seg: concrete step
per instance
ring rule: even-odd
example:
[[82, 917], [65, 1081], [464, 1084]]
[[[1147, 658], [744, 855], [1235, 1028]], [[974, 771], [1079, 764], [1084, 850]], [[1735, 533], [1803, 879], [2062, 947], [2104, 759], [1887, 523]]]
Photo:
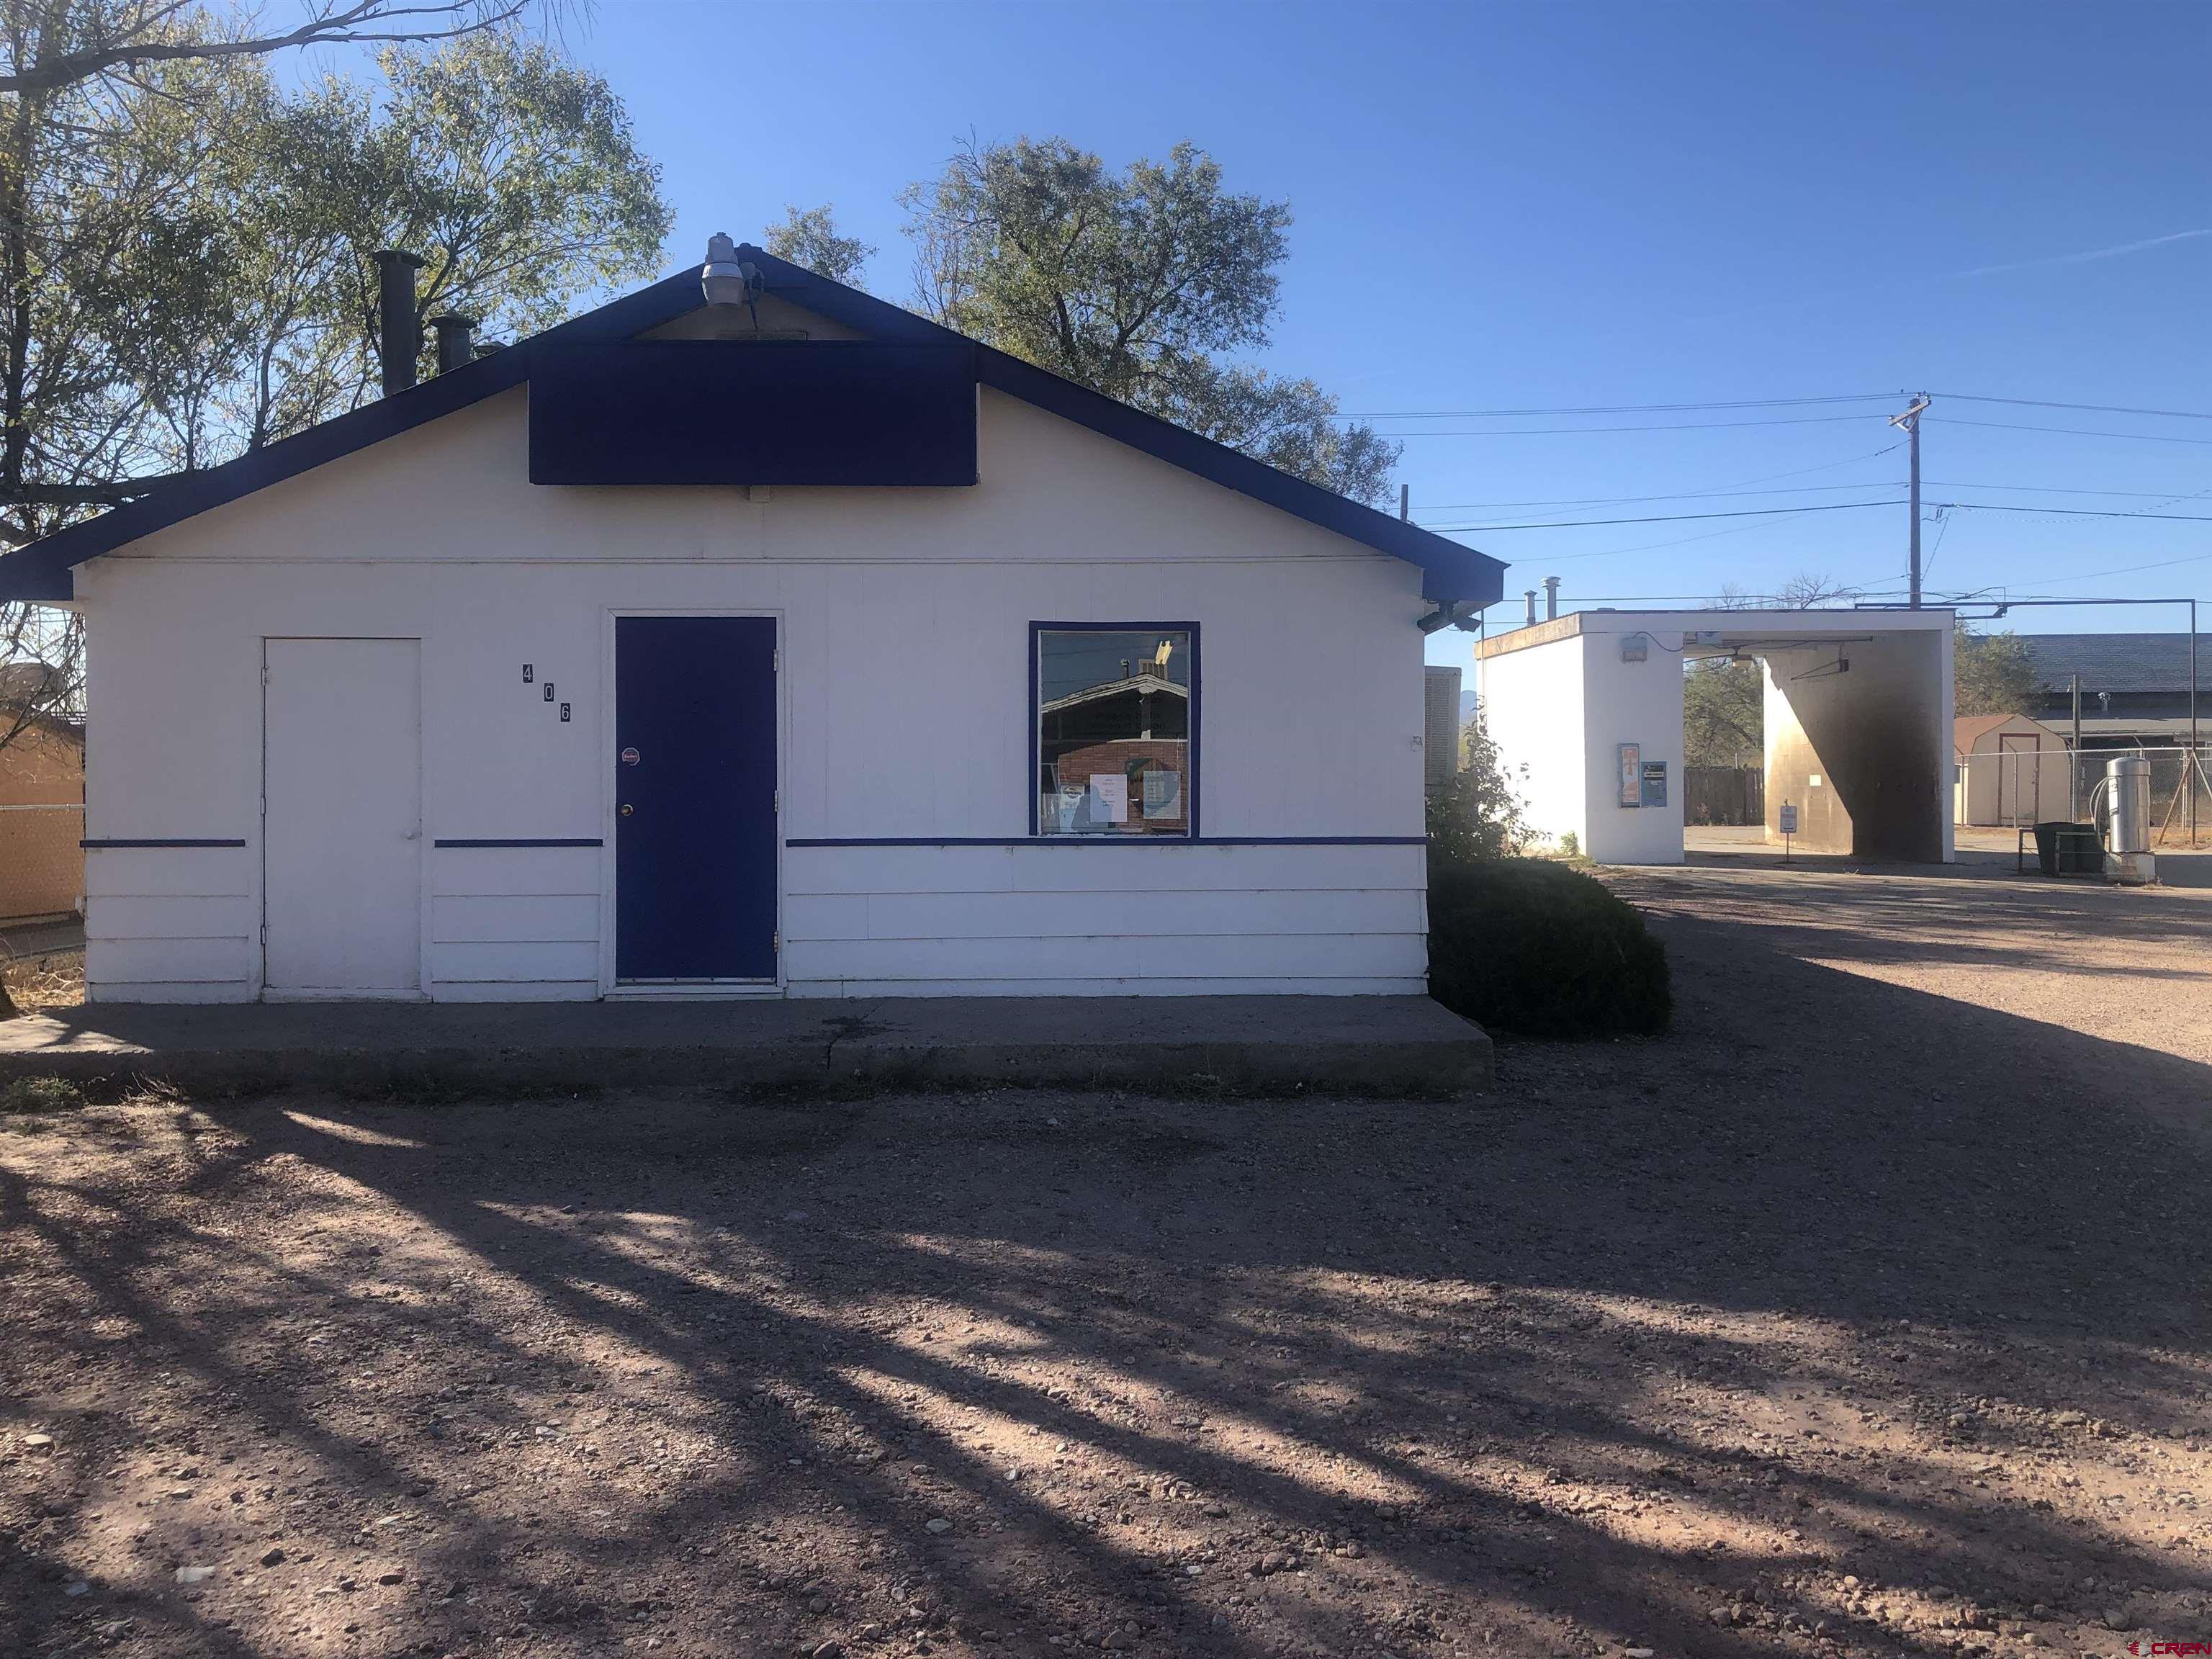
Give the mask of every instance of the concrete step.
[[642, 1085], [771, 1087], [815, 1085], [1060, 1085], [1136, 1090], [1330, 1090], [1449, 1097], [1487, 1087], [1493, 1073], [1491, 1039], [1478, 1027], [1426, 998], [1223, 996], [462, 1004], [343, 1002], [225, 1005], [98, 1005], [0, 1021], [0, 1078], [57, 1074], [83, 1080], [144, 1076], [191, 1089], [397, 1084], [520, 1092]]

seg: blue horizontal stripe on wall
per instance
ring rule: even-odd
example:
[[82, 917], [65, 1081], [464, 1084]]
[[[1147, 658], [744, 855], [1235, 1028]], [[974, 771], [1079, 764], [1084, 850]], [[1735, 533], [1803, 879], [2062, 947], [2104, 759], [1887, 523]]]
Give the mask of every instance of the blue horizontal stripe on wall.
[[242, 848], [247, 845], [246, 839], [175, 838], [100, 838], [80, 840], [79, 848], [88, 850], [139, 848]]
[[1023, 836], [994, 838], [902, 837], [791, 838], [785, 844], [793, 848], [845, 848], [915, 847], [1058, 847], [1152, 846], [1167, 847], [1425, 845], [1425, 836], [1289, 836], [1258, 837], [1139, 836]]
[[600, 848], [604, 844], [601, 837], [582, 838], [514, 838], [435, 839], [433, 846], [442, 848]]

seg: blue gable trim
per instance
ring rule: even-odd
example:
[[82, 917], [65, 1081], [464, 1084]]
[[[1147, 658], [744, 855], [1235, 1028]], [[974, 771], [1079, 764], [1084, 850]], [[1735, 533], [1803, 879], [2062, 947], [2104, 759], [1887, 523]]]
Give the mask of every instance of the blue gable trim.
[[[702, 302], [695, 265], [518, 343], [226, 464], [156, 485], [147, 495], [0, 557], [0, 599], [67, 600], [73, 595], [72, 567], [174, 524], [527, 382], [534, 360], [574, 346], [624, 341], [697, 309]], [[1423, 597], [1441, 606], [1488, 605], [1503, 595], [1504, 563], [1455, 542], [1306, 483], [1235, 451], [965, 337], [906, 311], [746, 246], [740, 256], [762, 266], [769, 290], [880, 342], [972, 348], [978, 381], [1199, 476], [1423, 569]]]
[[598, 486], [974, 486], [978, 481], [977, 397], [974, 347], [872, 340], [799, 343], [681, 339], [534, 348], [529, 392], [529, 479], [535, 484]]

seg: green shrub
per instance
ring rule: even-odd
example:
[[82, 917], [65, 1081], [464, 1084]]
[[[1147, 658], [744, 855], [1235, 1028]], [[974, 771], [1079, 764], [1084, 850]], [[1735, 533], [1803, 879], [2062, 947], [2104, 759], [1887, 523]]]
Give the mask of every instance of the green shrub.
[[1426, 830], [1432, 861], [1461, 862], [1479, 859], [1493, 859], [1518, 852], [1528, 836], [1522, 804], [1516, 793], [1515, 775], [1507, 768], [1481, 720], [1468, 722], [1462, 732], [1459, 769], [1447, 785], [1429, 793], [1426, 802]]
[[1429, 884], [1431, 994], [1444, 1006], [1488, 1027], [1539, 1037], [1663, 1032], [1671, 1015], [1671, 991], [1664, 947], [1647, 930], [1641, 915], [1594, 878], [1554, 862], [1527, 859], [1493, 859], [1457, 862], [1431, 860]]
[[72, 1110], [83, 1103], [82, 1094], [75, 1084], [58, 1077], [20, 1078], [0, 1087], [0, 1116]]

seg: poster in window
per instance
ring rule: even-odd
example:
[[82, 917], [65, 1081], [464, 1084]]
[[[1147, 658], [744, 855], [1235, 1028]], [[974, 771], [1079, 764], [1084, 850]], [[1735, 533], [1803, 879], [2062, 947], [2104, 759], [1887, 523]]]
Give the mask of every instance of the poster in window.
[[1121, 824], [1128, 819], [1128, 780], [1124, 773], [1093, 774], [1091, 780], [1091, 814], [1094, 824]]
[[1143, 774], [1143, 813], [1146, 820], [1176, 819], [1181, 816], [1182, 777], [1180, 772], [1156, 767]]
[[1087, 792], [1079, 785], [1063, 783], [1059, 786], [1051, 799], [1052, 811], [1050, 827], [1062, 833], [1070, 832], [1078, 828], [1082, 809], [1087, 798]]

